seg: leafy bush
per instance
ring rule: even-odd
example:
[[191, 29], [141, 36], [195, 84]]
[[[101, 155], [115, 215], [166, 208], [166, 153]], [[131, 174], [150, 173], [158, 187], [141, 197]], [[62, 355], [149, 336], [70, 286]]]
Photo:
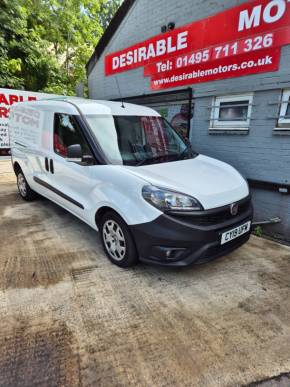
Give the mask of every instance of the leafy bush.
[[0, 0], [1, 9], [0, 16], [0, 87], [57, 93], [61, 94], [74, 95], [77, 84], [81, 82], [86, 83], [86, 77], [85, 66], [102, 34], [120, 4], [121, 0], [65, 0], [12, 0]]

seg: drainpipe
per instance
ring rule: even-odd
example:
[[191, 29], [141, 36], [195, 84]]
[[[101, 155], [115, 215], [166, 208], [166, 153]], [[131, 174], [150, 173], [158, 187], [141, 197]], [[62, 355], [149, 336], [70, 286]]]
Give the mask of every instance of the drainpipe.
[[253, 222], [252, 225], [254, 226], [263, 225], [274, 224], [281, 223], [281, 219], [278, 217], [276, 217], [268, 220]]

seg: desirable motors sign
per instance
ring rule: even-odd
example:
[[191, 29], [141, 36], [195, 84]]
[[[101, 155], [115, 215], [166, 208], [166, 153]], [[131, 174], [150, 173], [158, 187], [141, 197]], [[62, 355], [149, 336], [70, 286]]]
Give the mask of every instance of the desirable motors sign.
[[151, 77], [151, 89], [155, 90], [180, 86], [184, 85], [264, 72], [277, 71], [279, 68], [281, 47], [290, 43], [290, 0], [254, 0], [210, 17], [206, 19], [197, 21], [164, 34], [159, 35], [118, 52], [107, 55], [105, 59], [105, 72], [107, 76], [144, 66], [144, 76]]

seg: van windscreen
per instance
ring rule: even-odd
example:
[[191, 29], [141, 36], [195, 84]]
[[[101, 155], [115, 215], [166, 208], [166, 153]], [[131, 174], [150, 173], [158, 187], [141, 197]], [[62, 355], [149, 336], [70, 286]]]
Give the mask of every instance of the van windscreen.
[[98, 142], [109, 161], [114, 164], [120, 164], [137, 166], [141, 165], [168, 162], [192, 158], [196, 155], [186, 141], [174, 129], [166, 120], [158, 116], [121, 116], [99, 115], [87, 115], [86, 118]]

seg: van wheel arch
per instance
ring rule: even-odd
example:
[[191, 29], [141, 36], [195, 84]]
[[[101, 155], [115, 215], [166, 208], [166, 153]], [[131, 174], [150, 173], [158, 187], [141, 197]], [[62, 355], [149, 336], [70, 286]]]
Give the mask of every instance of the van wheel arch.
[[22, 170], [18, 162], [14, 162], [13, 167], [14, 172], [17, 177], [17, 174], [20, 172], [22, 172]]
[[95, 216], [95, 222], [98, 227], [99, 227], [100, 223], [100, 222], [102, 218], [105, 214], [105, 213], [113, 211], [113, 212], [117, 212], [115, 211], [110, 207], [106, 206], [103, 207], [99, 208], [96, 213]]
[[13, 166], [14, 171], [17, 179], [17, 185], [20, 196], [26, 201], [31, 201], [36, 200], [34, 199], [38, 197], [38, 195], [29, 185], [22, 170], [20, 166], [16, 161]]
[[98, 209], [95, 215], [95, 222], [97, 226], [98, 227], [99, 227], [101, 219], [102, 219], [104, 215], [108, 212], [112, 212], [116, 214], [117, 216], [121, 217], [124, 222], [126, 223], [126, 221], [121, 214], [111, 207], [107, 206], [103, 206]]

